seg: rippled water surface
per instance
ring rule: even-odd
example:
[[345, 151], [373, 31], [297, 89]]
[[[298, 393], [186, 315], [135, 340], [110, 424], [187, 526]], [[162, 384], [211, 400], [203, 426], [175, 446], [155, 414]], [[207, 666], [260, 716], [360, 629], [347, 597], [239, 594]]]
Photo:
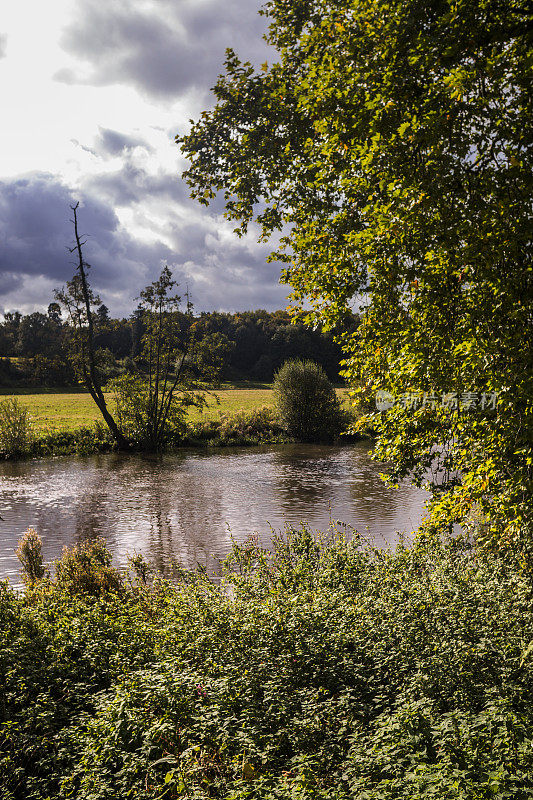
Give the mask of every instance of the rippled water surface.
[[14, 552], [18, 537], [30, 525], [42, 536], [46, 561], [59, 557], [63, 545], [71, 545], [88, 538], [105, 537], [117, 563], [126, 564], [128, 553], [141, 552], [163, 572], [174, 558], [185, 566], [203, 565], [216, 572], [219, 561], [231, 548], [231, 537], [240, 542], [253, 532], [268, 546], [272, 528], [279, 531], [287, 523], [307, 522], [313, 529], [326, 530], [331, 519], [340, 520], [375, 538], [379, 544], [394, 541], [396, 531], [410, 532], [420, 523], [426, 493], [407, 485], [395, 490], [385, 486], [378, 474], [383, 468], [371, 461], [369, 444], [365, 442], [348, 447], [313, 445], [283, 445], [273, 448], [182, 452], [160, 456], [111, 454], [0, 464], [0, 576], [19, 584], [19, 564]]

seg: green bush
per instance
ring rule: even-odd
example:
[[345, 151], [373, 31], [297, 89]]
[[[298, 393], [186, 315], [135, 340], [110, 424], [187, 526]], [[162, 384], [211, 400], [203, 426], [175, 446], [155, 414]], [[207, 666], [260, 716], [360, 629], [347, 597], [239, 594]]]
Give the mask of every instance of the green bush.
[[0, 401], [0, 453], [6, 457], [25, 455], [30, 452], [34, 437], [29, 411], [15, 398]]
[[287, 436], [275, 411], [268, 407], [261, 407], [250, 411], [240, 410], [234, 413], [221, 414], [218, 418], [192, 423], [188, 428], [188, 435], [189, 441], [208, 444], [212, 446], [239, 446], [278, 443], [287, 440]]
[[42, 541], [34, 529], [30, 527], [23, 535], [16, 550], [16, 554], [20, 561], [22, 566], [22, 575], [24, 583], [28, 586], [32, 586], [36, 582], [42, 579], [45, 574], [42, 555]]
[[[65, 554], [56, 579], [44, 578], [22, 597], [0, 583], [0, 674], [3, 678], [0, 711], [0, 765], [3, 800], [74, 797], [78, 800], [172, 798], [242, 800], [428, 800], [435, 798], [525, 800], [533, 792], [533, 583], [518, 563], [472, 550], [467, 542], [420, 537], [410, 549], [400, 546], [393, 553], [365, 546], [356, 534], [349, 543], [337, 533], [321, 543], [304, 528], [276, 538], [271, 553], [252, 540], [234, 548], [225, 563], [222, 587], [211, 582], [202, 573], [174, 584], [157, 579], [151, 584], [115, 572], [111, 587], [104, 578], [86, 583], [77, 579], [80, 551]], [[111, 567], [99, 544], [89, 572], [103, 577]]]
[[283, 430], [273, 409], [266, 406], [248, 411], [240, 410], [232, 414], [221, 414], [218, 430], [220, 444], [264, 443], [279, 440]]
[[26, 375], [27, 381], [34, 385], [58, 387], [59, 386], [71, 386], [76, 384], [76, 380], [71, 368], [66, 361], [58, 356], [51, 357], [39, 354], [27, 360], [26, 369]]
[[100, 452], [108, 452], [114, 448], [115, 442], [108, 429], [104, 424], [98, 422], [93, 425], [79, 428], [71, 431], [52, 431], [41, 435], [33, 441], [29, 454], [35, 456], [70, 455], [68, 454], [88, 455]]
[[[149, 381], [137, 374], [126, 373], [110, 382], [107, 388], [114, 392], [115, 414], [118, 425], [131, 443], [144, 450], [157, 449], [181, 444], [186, 434], [186, 416], [191, 407], [203, 408], [205, 401], [203, 392], [182, 387], [164, 400], [162, 390], [156, 395]], [[166, 387], [173, 380], [162, 380], [160, 385]]]
[[335, 390], [321, 366], [311, 361], [290, 360], [286, 362], [274, 376], [273, 391], [276, 404], [281, 420], [289, 434], [299, 441], [307, 442], [333, 439], [341, 432], [343, 425], [343, 416]]
[[111, 564], [111, 555], [102, 539], [78, 544], [71, 549], [64, 547], [62, 559], [57, 563], [56, 574], [56, 585], [65, 590], [71, 595], [77, 594], [98, 596], [110, 592], [119, 592], [121, 588], [121, 581], [120, 574]]

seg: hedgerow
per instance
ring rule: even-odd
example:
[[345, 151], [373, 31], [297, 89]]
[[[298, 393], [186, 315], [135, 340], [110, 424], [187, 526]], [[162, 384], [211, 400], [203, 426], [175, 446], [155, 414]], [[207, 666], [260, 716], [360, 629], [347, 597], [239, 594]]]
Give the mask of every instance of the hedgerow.
[[178, 571], [175, 582], [164, 581], [136, 558], [134, 574], [115, 572], [100, 544], [66, 554], [55, 576], [33, 582], [22, 597], [4, 585], [0, 594], [2, 699], [0, 734], [4, 798], [187, 798], [337, 800], [422, 800], [440, 798], [525, 800], [533, 792], [533, 588], [530, 575], [518, 560], [480, 552], [464, 541], [421, 536], [410, 549], [401, 545], [391, 553], [365, 545], [356, 534], [349, 542], [336, 533], [319, 542], [304, 528], [275, 538], [272, 552], [262, 550], [253, 539], [232, 548], [220, 586], [200, 572]]

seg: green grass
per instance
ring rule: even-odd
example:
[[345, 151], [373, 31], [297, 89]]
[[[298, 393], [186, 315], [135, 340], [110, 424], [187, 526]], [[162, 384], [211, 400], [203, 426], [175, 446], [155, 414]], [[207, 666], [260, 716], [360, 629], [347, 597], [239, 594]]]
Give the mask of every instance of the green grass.
[[92, 399], [88, 393], [41, 393], [37, 394], [27, 394], [7, 395], [2, 398], [16, 397], [21, 404], [27, 407], [31, 415], [37, 433], [44, 433], [48, 431], [67, 430], [74, 430], [101, 418], [99, 412]]
[[[80, 392], [48, 391], [33, 393], [20, 392], [3, 395], [3, 398], [15, 397], [29, 410], [37, 433], [45, 433], [51, 431], [72, 431], [102, 419], [89, 393]], [[189, 417], [191, 421], [213, 418], [222, 413], [234, 413], [239, 410], [251, 411], [262, 406], [273, 407], [272, 391], [268, 384], [251, 384], [251, 388], [222, 387], [211, 394], [208, 398], [208, 407], [201, 413], [194, 408]], [[111, 409], [113, 405], [111, 393], [106, 393], [106, 399]], [[339, 395], [345, 395], [346, 389], [337, 389]]]

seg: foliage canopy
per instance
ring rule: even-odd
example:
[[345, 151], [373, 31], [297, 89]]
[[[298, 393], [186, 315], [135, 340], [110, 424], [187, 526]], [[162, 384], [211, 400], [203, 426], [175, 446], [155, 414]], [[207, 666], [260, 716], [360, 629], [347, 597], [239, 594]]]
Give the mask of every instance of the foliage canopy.
[[285, 234], [276, 257], [286, 262], [282, 279], [292, 286], [295, 304], [310, 303], [309, 320], [330, 326], [340, 323], [354, 303], [361, 307], [361, 324], [354, 334], [345, 336], [346, 376], [369, 394], [381, 389], [399, 393], [499, 392], [499, 407], [493, 416], [430, 409], [397, 409], [372, 422], [380, 434], [378, 454], [395, 462], [397, 478], [410, 473], [421, 481], [425, 470], [441, 467], [449, 478], [434, 484], [433, 522], [469, 521], [473, 513], [489, 521], [484, 535], [506, 541], [532, 533], [533, 461], [533, 261], [532, 257], [533, 119], [533, 18], [531, 4], [516, 0], [441, 0], [429, 4], [418, 0], [270, 0], [264, 10], [270, 21], [268, 40], [277, 49], [280, 60], [257, 71], [228, 50], [225, 73], [215, 86], [216, 103], [179, 142], [192, 163], [186, 175], [195, 198], [206, 204], [222, 189], [228, 214], [242, 232], [255, 219], [266, 238], [279, 229]]

